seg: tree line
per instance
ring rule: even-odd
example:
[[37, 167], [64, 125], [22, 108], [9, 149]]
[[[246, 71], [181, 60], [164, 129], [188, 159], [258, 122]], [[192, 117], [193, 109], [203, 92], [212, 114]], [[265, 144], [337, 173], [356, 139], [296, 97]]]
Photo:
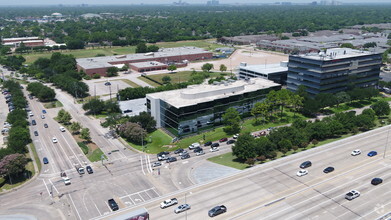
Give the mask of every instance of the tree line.
[[[338, 30], [348, 26], [390, 22], [390, 5], [343, 5], [336, 7], [301, 5], [279, 6], [227, 6], [211, 7], [201, 6], [183, 7], [161, 6], [133, 6], [114, 6], [100, 7], [77, 8], [73, 7], [50, 8], [44, 7], [26, 8], [22, 7], [18, 8], [8, 7], [0, 9], [0, 21], [4, 28], [0, 31], [0, 35], [4, 37], [16, 37], [35, 36], [48, 37], [59, 43], [66, 43], [69, 48], [78, 48], [89, 43], [98, 43], [104, 46], [108, 41], [115, 45], [136, 45], [141, 42], [153, 43], [163, 41], [170, 41], [191, 40], [213, 38], [219, 38], [223, 36], [231, 36], [248, 35], [264, 33], [297, 33], [302, 34], [303, 30], [311, 32], [319, 30]], [[47, 15], [52, 12], [60, 12], [69, 18], [62, 22], [39, 23], [30, 21], [19, 23], [12, 20], [16, 17], [39, 16]], [[112, 11], [113, 15], [100, 18], [83, 19], [79, 16], [84, 13], [99, 13]]]

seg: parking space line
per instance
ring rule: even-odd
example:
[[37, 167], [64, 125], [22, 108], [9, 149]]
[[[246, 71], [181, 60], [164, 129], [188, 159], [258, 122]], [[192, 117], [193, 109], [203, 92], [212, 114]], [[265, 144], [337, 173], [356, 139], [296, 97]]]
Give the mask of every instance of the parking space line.
[[139, 193], [136, 194], [143, 200], [144, 203], [145, 201], [145, 200], [142, 196], [140, 191]]
[[112, 210], [108, 204], [109, 203], [104, 202], [108, 208], [110, 213], [111, 211], [112, 213]]
[[82, 219], [77, 209], [73, 200], [71, 196], [71, 194], [68, 194], [69, 197], [76, 212], [79, 219], [81, 220]]
[[152, 187], [154, 188], [150, 188], [158, 195], [159, 198], [160, 196], [158, 192], [157, 194], [157, 190], [156, 192], [155, 187]]
[[146, 191], [145, 192], [150, 199], [152, 199], [152, 198], [148, 193], [148, 192], [150, 190]]

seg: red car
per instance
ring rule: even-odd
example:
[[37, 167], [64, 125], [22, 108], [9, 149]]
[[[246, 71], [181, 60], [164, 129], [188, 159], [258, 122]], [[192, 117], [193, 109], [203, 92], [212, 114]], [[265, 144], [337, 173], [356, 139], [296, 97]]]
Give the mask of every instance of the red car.
[[227, 138], [223, 138], [219, 140], [220, 144], [221, 142], [225, 142], [229, 139]]

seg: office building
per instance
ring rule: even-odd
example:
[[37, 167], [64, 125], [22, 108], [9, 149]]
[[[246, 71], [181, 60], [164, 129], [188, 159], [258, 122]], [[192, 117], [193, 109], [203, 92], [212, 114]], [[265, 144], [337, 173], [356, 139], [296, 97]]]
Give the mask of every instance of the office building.
[[210, 59], [213, 57], [213, 53], [212, 53], [201, 48], [193, 47], [178, 47], [176, 48], [163, 48], [156, 52], [134, 54], [111, 56], [100, 57], [82, 58], [76, 59], [78, 72], [82, 70], [89, 75], [98, 74], [103, 76], [106, 75], [106, 72], [109, 67], [113, 67], [117, 65], [127, 65], [131, 66], [132, 63], [139, 63], [134, 65], [134, 68], [137, 68], [141, 67], [145, 72], [147, 69], [153, 69], [149, 62], [153, 61], [160, 62], [160, 63], [168, 65], [172, 63], [178, 63], [177, 66], [187, 62], [192, 61]]
[[183, 89], [147, 94], [147, 111], [156, 119], [158, 128], [163, 127], [175, 135], [181, 136], [207, 129], [211, 129], [214, 126], [222, 123], [222, 116], [228, 108], [233, 107], [237, 109], [240, 114], [248, 115], [255, 103], [263, 100], [271, 90], [279, 90], [282, 86], [266, 79], [256, 78], [248, 80], [229, 80], [211, 85], [207, 84], [193, 85]]
[[304, 85], [307, 88], [307, 92], [312, 96], [320, 93], [335, 93], [346, 90], [353, 87], [368, 87], [377, 85], [379, 78], [380, 68], [382, 61], [382, 54], [365, 51], [354, 50], [347, 48], [332, 48], [334, 49], [329, 49], [325, 52], [297, 55], [290, 55], [289, 58], [287, 82], [287, 88], [292, 91], [296, 91], [300, 85]]
[[272, 81], [276, 83], [285, 85], [286, 83], [287, 74], [288, 70], [288, 63], [289, 62], [286, 61], [275, 64], [253, 65], [247, 65], [247, 63], [241, 63], [239, 67], [239, 72], [238, 74], [240, 79], [254, 78], [255, 77], [267, 79]]

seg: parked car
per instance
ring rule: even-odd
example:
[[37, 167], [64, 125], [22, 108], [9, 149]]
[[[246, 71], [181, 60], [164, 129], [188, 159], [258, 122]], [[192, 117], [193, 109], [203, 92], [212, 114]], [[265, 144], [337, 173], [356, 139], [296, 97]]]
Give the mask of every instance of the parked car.
[[300, 169], [297, 173], [297, 176], [300, 177], [308, 174], [308, 171], [304, 169], [301, 170]]
[[44, 127], [47, 128], [48, 128], [48, 126], [45, 122]]
[[32, 120], [32, 125], [36, 125], [36, 121], [34, 120]]
[[209, 146], [213, 144], [211, 143], [213, 142], [209, 141], [205, 143], [204, 146]]
[[353, 150], [351, 154], [352, 156], [356, 156], [361, 154], [361, 151], [358, 149], [354, 150]]
[[177, 214], [190, 209], [192, 207], [188, 204], [183, 204], [179, 206], [174, 210], [174, 214], [175, 213]]
[[200, 147], [200, 144], [198, 143], [194, 143], [190, 145], [189, 148], [191, 150], [196, 149], [194, 148]]
[[367, 155], [367, 156], [372, 157], [377, 155], [377, 152], [375, 151], [370, 151]]
[[157, 167], [162, 165], [161, 162], [154, 162], [152, 165], [152, 167]]
[[61, 132], [65, 132], [66, 131], [64, 127], [60, 126], [62, 127], [59, 128]]
[[219, 140], [220, 143], [225, 142], [229, 139], [227, 138], [223, 138]]
[[88, 173], [88, 174], [92, 174], [93, 172], [93, 171], [92, 167], [88, 165], [87, 167], [86, 165], [86, 169]]
[[216, 148], [212, 148], [211, 147], [210, 152], [214, 152], [219, 151], [219, 147], [214, 147]]
[[170, 157], [167, 159], [167, 163], [169, 163], [177, 161], [177, 158], [175, 157]]
[[34, 131], [34, 135], [37, 136], [38, 136], [38, 132], [36, 131]]
[[185, 150], [183, 150], [180, 154], [179, 152], [179, 156], [181, 156], [189, 153]]
[[29, 112], [29, 116], [32, 117], [34, 116], [32, 112]]
[[133, 111], [129, 109], [127, 109], [122, 112], [124, 113], [131, 113]]
[[70, 177], [65, 177], [67, 176], [61, 178], [63, 179], [65, 185], [70, 185], [71, 183], [70, 179], [68, 178]]
[[236, 142], [235, 140], [231, 139], [232, 140], [229, 140], [225, 143], [229, 144], [232, 144]]
[[59, 141], [54, 137], [53, 136], [52, 141], [53, 143], [57, 143]]
[[233, 139], [237, 139], [239, 136], [239, 134], [235, 134], [234, 136], [233, 134]]
[[47, 158], [45, 156], [43, 159], [43, 163], [46, 164], [50, 163], [49, 162]]
[[45, 119], [45, 115], [41, 115], [41, 118], [44, 119]]
[[198, 147], [194, 149], [193, 152], [196, 153], [204, 150], [200, 147]]
[[328, 167], [324, 169], [323, 172], [325, 173], [329, 173], [334, 171], [334, 167]]
[[110, 208], [114, 211], [118, 210], [119, 208], [118, 204], [116, 203], [114, 199], [109, 199], [108, 202]]
[[164, 201], [160, 203], [160, 208], [164, 209], [165, 208], [169, 207], [173, 205], [178, 204], [178, 202], [176, 198], [171, 198], [173, 199], [169, 199]]
[[217, 206], [208, 211], [208, 213], [209, 217], [213, 217], [221, 214], [227, 212], [227, 210], [226, 206], [222, 205], [218, 206]]
[[191, 157], [190, 156], [189, 154], [183, 154], [181, 157], [182, 161], [183, 159], [187, 159]]
[[211, 148], [218, 147], [219, 147], [219, 143], [213, 143], [211, 146]]
[[380, 178], [375, 178], [371, 180], [371, 184], [373, 185], [377, 185], [382, 183], [384, 181]]
[[301, 170], [302, 169], [307, 168], [311, 166], [312, 166], [312, 165], [311, 161], [306, 161], [304, 162], [300, 165]]
[[206, 153], [204, 151], [200, 151], [196, 153], [196, 156], [204, 155]]
[[347, 200], [352, 200], [360, 196], [360, 192], [356, 190], [352, 190], [346, 194], [345, 197]]
[[173, 152], [176, 154], [177, 154], [181, 153], [185, 150], [181, 148], [178, 149]]

